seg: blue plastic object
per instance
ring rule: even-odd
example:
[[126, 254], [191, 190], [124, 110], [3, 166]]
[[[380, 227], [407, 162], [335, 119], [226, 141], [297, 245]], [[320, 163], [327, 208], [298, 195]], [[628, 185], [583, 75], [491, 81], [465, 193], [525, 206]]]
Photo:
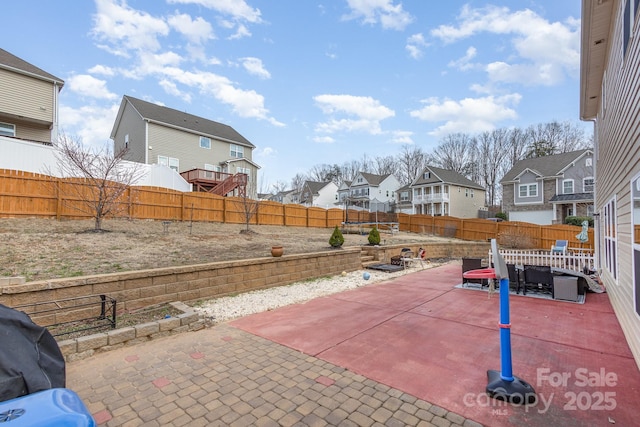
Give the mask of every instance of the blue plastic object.
[[0, 426], [7, 422], [6, 427], [51, 427], [55, 426], [66, 427], [96, 427], [95, 421], [78, 395], [71, 390], [64, 388], [54, 388], [0, 402]]

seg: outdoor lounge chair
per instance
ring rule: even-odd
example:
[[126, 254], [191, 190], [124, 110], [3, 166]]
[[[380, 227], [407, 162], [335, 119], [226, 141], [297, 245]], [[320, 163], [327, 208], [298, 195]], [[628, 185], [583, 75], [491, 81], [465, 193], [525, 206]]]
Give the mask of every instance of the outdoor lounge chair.
[[[482, 264], [482, 258], [462, 258], [462, 270], [463, 276], [466, 271], [481, 269], [484, 268]], [[480, 285], [481, 288], [487, 281], [483, 279], [467, 279], [463, 277], [462, 280], [462, 284], [463, 286], [467, 285], [472, 284]]]
[[550, 267], [548, 266], [524, 265], [524, 273], [523, 294], [526, 295], [527, 289], [535, 289], [539, 291], [550, 293], [552, 298], [554, 298], [554, 277]]
[[566, 254], [568, 244], [568, 240], [556, 240], [556, 244], [551, 246], [551, 250], [552, 254], [555, 253], [559, 253]]

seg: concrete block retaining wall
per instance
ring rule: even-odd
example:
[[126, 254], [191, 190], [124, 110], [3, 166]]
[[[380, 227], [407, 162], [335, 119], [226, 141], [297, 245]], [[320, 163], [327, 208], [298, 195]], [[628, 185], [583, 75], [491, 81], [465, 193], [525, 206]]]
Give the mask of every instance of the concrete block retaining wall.
[[466, 257], [470, 257], [488, 259], [488, 255], [491, 248], [489, 242], [476, 242], [459, 241], [455, 242], [421, 242], [395, 245], [373, 246], [363, 246], [361, 250], [370, 256], [374, 256], [374, 259], [383, 263], [389, 263], [392, 256], [400, 255], [402, 248], [409, 248], [417, 255], [419, 248], [425, 249], [427, 259], [456, 259]]

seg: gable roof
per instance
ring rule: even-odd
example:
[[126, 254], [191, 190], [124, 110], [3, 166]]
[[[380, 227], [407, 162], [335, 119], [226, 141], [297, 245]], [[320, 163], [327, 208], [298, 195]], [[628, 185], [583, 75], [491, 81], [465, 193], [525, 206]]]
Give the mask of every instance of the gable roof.
[[[390, 174], [378, 175], [370, 173], [364, 172], [359, 172], [359, 175], [363, 177], [367, 182], [370, 185], [378, 186], [382, 182], [390, 176], [392, 175]], [[352, 181], [351, 185], [358, 185], [355, 181]]]
[[63, 80], [35, 66], [12, 54], [0, 48], [0, 68], [6, 69], [14, 72], [58, 84], [61, 88], [64, 84]]
[[320, 190], [331, 183], [331, 181], [324, 182], [306, 181], [304, 185], [308, 187], [312, 194], [318, 194]]
[[[256, 147], [230, 126], [184, 112], [145, 101], [124, 94], [122, 103], [128, 102], [140, 115], [145, 120], [207, 136], [252, 148]], [[120, 120], [123, 108], [122, 104], [112, 131], [111, 137], [115, 137], [115, 130]]]
[[[482, 186], [454, 171], [431, 166], [427, 166], [416, 180], [411, 184], [412, 186], [442, 182], [442, 183], [477, 189], [481, 190], [485, 190]], [[431, 172], [432, 176], [429, 178], [424, 179], [424, 174], [425, 170]]]
[[526, 159], [517, 162], [502, 178], [501, 183], [512, 182], [527, 169], [540, 176], [545, 177], [550, 177], [559, 175], [566, 167], [587, 153], [591, 152], [591, 149], [585, 149], [548, 156]]

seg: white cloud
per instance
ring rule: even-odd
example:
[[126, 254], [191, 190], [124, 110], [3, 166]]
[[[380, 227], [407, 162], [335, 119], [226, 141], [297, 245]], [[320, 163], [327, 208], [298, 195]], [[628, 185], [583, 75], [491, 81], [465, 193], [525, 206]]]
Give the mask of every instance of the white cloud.
[[264, 67], [263, 63], [259, 58], [251, 57], [247, 57], [245, 58], [241, 58], [240, 60], [244, 68], [251, 74], [263, 79], [267, 79], [272, 78], [270, 74]]
[[166, 36], [169, 32], [169, 27], [163, 19], [153, 17], [147, 13], [129, 8], [126, 3], [113, 0], [96, 0], [97, 13], [93, 16], [94, 22], [93, 33], [99, 40], [108, 42], [112, 45], [98, 45], [119, 56], [129, 56], [128, 50], [143, 50], [156, 51], [161, 47], [157, 37]]
[[107, 143], [111, 149], [110, 143], [110, 135], [119, 107], [119, 103], [115, 103], [105, 108], [90, 105], [86, 105], [79, 108], [75, 108], [61, 104], [59, 109], [60, 111], [60, 122], [66, 124], [63, 130], [67, 135], [81, 138], [83, 144], [87, 146], [104, 148]]
[[89, 69], [88, 72], [92, 74], [97, 74], [107, 76], [114, 76], [117, 72], [111, 67], [106, 66], [102, 65], [95, 65], [95, 66]]
[[315, 130], [321, 133], [333, 133], [342, 131], [353, 132], [362, 132], [372, 134], [378, 134], [382, 133], [380, 121], [396, 115], [394, 111], [380, 104], [380, 102], [370, 97], [365, 97], [349, 95], [335, 95], [325, 94], [314, 97], [314, 99], [323, 112], [328, 115], [343, 114], [349, 116], [355, 116], [355, 118], [340, 119], [332, 118], [325, 122], [317, 124]]
[[476, 67], [471, 61], [472, 59], [476, 57], [477, 53], [477, 49], [473, 46], [468, 48], [464, 56], [458, 59], [451, 61], [448, 65], [453, 68], [455, 68], [462, 71], [466, 71]]
[[237, 28], [236, 32], [232, 35], [228, 37], [229, 40], [240, 39], [242, 38], [249, 37], [252, 35], [248, 28], [244, 25], [240, 24]]
[[261, 17], [261, 13], [259, 9], [255, 9], [251, 7], [243, 0], [168, 0], [168, 3], [179, 4], [194, 4], [202, 6], [206, 8], [211, 9], [223, 14], [229, 15], [238, 20], [242, 20], [253, 23], [258, 23], [262, 22]]
[[164, 90], [167, 93], [182, 99], [187, 103], [191, 103], [191, 95], [187, 92], [180, 90], [174, 82], [165, 79], [161, 79], [158, 83]]
[[317, 143], [326, 144], [333, 144], [335, 141], [335, 139], [329, 136], [315, 136], [312, 140]]
[[580, 45], [580, 21], [571, 17], [563, 23], [548, 21], [529, 9], [511, 12], [507, 7], [488, 6], [484, 8], [474, 9], [467, 5], [462, 8], [457, 25], [442, 25], [431, 31], [431, 35], [446, 43], [450, 43], [482, 33], [512, 36], [511, 42], [516, 54], [511, 62], [496, 62], [485, 67], [490, 80], [496, 82], [549, 85], [559, 84], [566, 75], [576, 76], [579, 69]]
[[414, 132], [410, 131], [402, 131], [398, 130], [396, 131], [392, 131], [391, 133], [392, 137], [391, 138], [391, 142], [395, 144], [413, 144], [414, 142], [412, 137], [413, 137]]
[[422, 33], [418, 33], [411, 36], [407, 39], [407, 43], [405, 47], [411, 57], [415, 59], [419, 59], [423, 55], [422, 48], [429, 46], [429, 43], [427, 43]]
[[265, 158], [274, 157], [278, 152], [277, 150], [271, 147], [263, 147], [265, 148], [255, 150], [255, 155], [260, 158]]
[[69, 89], [69, 90], [82, 96], [100, 99], [112, 100], [118, 98], [118, 96], [107, 89], [105, 81], [96, 78], [90, 75], [83, 74], [81, 75], [75, 75], [67, 78], [66, 85]]
[[507, 120], [517, 119], [517, 114], [514, 108], [520, 101], [521, 95], [514, 93], [503, 96], [489, 96], [477, 98], [466, 98], [459, 101], [447, 99], [430, 98], [422, 101], [426, 106], [410, 112], [410, 116], [420, 120], [435, 123], [446, 122], [437, 128], [430, 133], [437, 136], [460, 132], [469, 133], [476, 133], [494, 129], [497, 123]]
[[206, 41], [206, 40], [215, 38], [211, 24], [201, 17], [193, 19], [187, 14], [176, 14], [168, 18], [168, 23], [173, 29], [182, 34], [192, 43], [196, 44], [200, 44]]
[[374, 25], [380, 23], [383, 29], [404, 30], [414, 19], [408, 12], [404, 11], [401, 3], [395, 5], [392, 0], [347, 0], [348, 5], [352, 12], [342, 18], [346, 20], [359, 19], [365, 24], [369, 24]]

